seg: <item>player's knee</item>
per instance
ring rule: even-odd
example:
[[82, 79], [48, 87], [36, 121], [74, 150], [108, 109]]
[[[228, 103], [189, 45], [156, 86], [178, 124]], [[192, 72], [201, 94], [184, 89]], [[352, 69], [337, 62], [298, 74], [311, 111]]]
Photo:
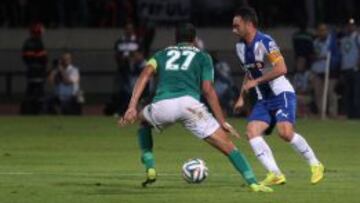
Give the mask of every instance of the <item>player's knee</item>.
[[223, 154], [228, 155], [233, 151], [236, 147], [227, 134], [222, 130], [217, 130], [214, 134], [206, 139], [209, 142], [214, 146], [220, 150]]
[[257, 131], [255, 127], [253, 126], [247, 126], [246, 134], [248, 139], [249, 139], [249, 140], [254, 138], [258, 136], [260, 136]]
[[284, 141], [289, 142], [292, 140], [293, 136], [294, 133], [292, 128], [290, 127], [285, 126], [283, 127], [278, 128], [278, 131], [279, 135]]

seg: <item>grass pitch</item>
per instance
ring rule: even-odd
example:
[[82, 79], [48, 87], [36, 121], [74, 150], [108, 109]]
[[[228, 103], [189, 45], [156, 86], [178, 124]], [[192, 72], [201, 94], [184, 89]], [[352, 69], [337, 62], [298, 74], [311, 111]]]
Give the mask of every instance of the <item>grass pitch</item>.
[[[280, 167], [287, 176], [288, 181], [286, 185], [273, 187], [275, 192], [270, 194], [252, 193], [244, 186], [244, 182], [232, 167], [228, 159], [205, 143], [200, 141], [178, 125], [169, 128], [161, 134], [154, 133], [156, 165], [159, 174], [158, 181], [148, 188], [141, 188], [140, 184], [144, 179], [144, 170], [140, 162], [135, 125], [124, 129], [117, 129], [114, 118], [96, 117], [0, 117], [0, 203], [7, 203], [73, 203], [115, 202], [120, 203], [143, 202], [172, 202], [224, 202], [301, 203], [317, 202], [315, 203], [360, 202], [360, 155], [360, 121], [333, 121], [299, 120], [296, 128], [309, 142], [327, 169], [325, 180], [318, 185], [310, 185], [310, 170], [305, 162], [290, 146], [279, 139], [276, 134], [266, 138], [271, 146]], [[181, 164], [191, 157], [200, 157], [206, 161], [209, 169], [209, 177], [204, 183], [196, 185], [187, 184], [181, 177]], [[235, 142], [248, 158], [260, 180], [266, 173], [256, 159], [246, 140], [242, 139]], [[243, 132], [245, 121], [240, 119], [234, 119], [230, 122]]]

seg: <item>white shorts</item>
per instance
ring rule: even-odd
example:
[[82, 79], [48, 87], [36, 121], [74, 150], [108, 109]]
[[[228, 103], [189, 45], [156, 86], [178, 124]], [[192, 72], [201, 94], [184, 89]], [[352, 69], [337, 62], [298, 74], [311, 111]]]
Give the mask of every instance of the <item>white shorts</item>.
[[195, 135], [199, 138], [203, 139], [213, 134], [220, 126], [216, 120], [208, 111], [204, 104], [200, 102], [192, 97], [188, 96], [185, 96], [177, 98], [163, 100], [147, 105], [143, 110], [143, 115], [146, 120], [156, 128], [161, 129], [169, 125], [178, 121], [182, 123], [184, 127], [191, 131]]

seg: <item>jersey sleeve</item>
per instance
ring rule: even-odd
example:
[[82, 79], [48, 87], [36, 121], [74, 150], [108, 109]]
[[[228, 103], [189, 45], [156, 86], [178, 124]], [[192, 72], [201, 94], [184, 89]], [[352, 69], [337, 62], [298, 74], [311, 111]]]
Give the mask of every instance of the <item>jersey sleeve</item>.
[[265, 47], [268, 60], [273, 64], [281, 60], [283, 60], [283, 57], [280, 51], [280, 49], [276, 43], [271, 37], [268, 37], [263, 40], [263, 43]]
[[158, 66], [159, 56], [160, 53], [158, 52], [152, 56], [146, 63], [146, 66], [150, 66], [156, 71]]
[[208, 80], [213, 82], [214, 80], [214, 70], [213, 63], [212, 59], [209, 54], [202, 54], [201, 60], [200, 63], [202, 67], [201, 80], [204, 81]]
[[157, 62], [155, 58], [153, 57], [152, 57], [147, 61], [146, 65], [149, 66], [151, 66], [155, 71], [157, 68]]

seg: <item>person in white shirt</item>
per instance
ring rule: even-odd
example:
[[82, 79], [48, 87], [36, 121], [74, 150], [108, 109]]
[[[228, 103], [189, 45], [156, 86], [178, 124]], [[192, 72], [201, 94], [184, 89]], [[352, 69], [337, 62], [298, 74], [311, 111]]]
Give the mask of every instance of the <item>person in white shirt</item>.
[[314, 41], [314, 45], [315, 53], [313, 57], [313, 61], [311, 67], [311, 71], [314, 76], [312, 79], [312, 84], [314, 92], [315, 102], [317, 108], [317, 112], [320, 114], [322, 107], [322, 101], [324, 88], [324, 84], [326, 65], [327, 58], [329, 51], [331, 54], [330, 71], [330, 75], [328, 89], [328, 104], [327, 109], [329, 113], [330, 117], [336, 117], [338, 110], [338, 96], [335, 90], [337, 82], [337, 78], [335, 73], [336, 66], [333, 62], [336, 58], [337, 49], [335, 36], [330, 32], [327, 25], [322, 23], [318, 25], [317, 30], [317, 36]]
[[49, 79], [50, 84], [54, 85], [54, 94], [59, 104], [61, 113], [64, 114], [80, 114], [81, 112], [80, 104], [83, 100], [80, 89], [80, 76], [79, 69], [72, 64], [72, 57], [71, 53], [67, 52], [62, 55], [60, 60], [58, 66], [50, 72]]

